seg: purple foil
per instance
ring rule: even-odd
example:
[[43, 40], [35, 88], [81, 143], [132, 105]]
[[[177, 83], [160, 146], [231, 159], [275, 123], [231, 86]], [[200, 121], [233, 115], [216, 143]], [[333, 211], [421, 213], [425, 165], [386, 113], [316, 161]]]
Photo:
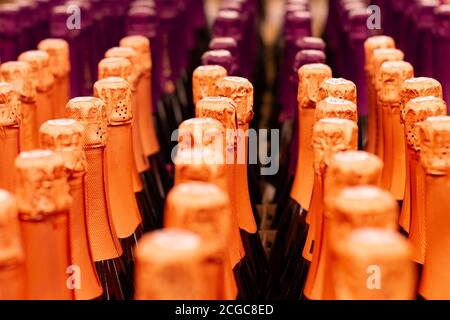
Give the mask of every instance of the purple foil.
[[434, 73], [435, 77], [442, 85], [444, 98], [447, 103], [447, 108], [450, 108], [450, 70], [447, 64], [448, 59], [450, 56], [450, 5], [441, 5], [435, 10], [436, 17], [434, 31]]
[[20, 53], [22, 48], [26, 46], [25, 44], [26, 40], [23, 36], [21, 28], [20, 19], [22, 18], [19, 6], [15, 4], [4, 4], [0, 6], [0, 53], [1, 63], [13, 60], [15, 60]]
[[233, 58], [231, 54], [228, 50], [212, 50], [205, 52], [202, 56], [202, 64], [205, 65], [219, 65], [223, 67], [227, 70], [227, 73], [231, 74], [231, 70], [233, 62]]
[[435, 19], [434, 12], [439, 4], [439, 1], [433, 1], [429, 0], [425, 1], [419, 0], [417, 4], [416, 16], [415, 16], [414, 20], [417, 24], [416, 47], [417, 52], [416, 59], [416, 63], [414, 64], [415, 72], [417, 76], [433, 77], [433, 36], [432, 31]]
[[231, 53], [233, 60], [232, 66], [230, 71], [230, 75], [236, 76], [240, 76], [238, 61], [239, 61], [239, 56], [238, 47], [237, 43], [234, 38], [228, 37], [220, 37], [216, 38], [212, 38], [209, 45], [209, 49], [212, 50], [219, 50], [221, 49], [229, 51]]

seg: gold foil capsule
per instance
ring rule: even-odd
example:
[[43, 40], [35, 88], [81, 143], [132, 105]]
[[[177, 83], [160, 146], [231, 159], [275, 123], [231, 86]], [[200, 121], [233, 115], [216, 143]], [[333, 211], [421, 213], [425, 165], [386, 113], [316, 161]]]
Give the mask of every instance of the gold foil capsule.
[[193, 73], [192, 86], [193, 93], [194, 105], [197, 105], [197, 102], [206, 97], [213, 96], [215, 95], [215, 84], [218, 79], [222, 78], [227, 76], [227, 70], [221, 66], [217, 65], [206, 65], [204, 66], [200, 66], [195, 69]]
[[323, 100], [328, 97], [336, 98], [350, 101], [356, 104], [357, 94], [356, 85], [352, 81], [341, 78], [329, 78], [322, 82], [319, 89], [319, 101]]
[[416, 282], [415, 280], [416, 274], [411, 257], [411, 250], [407, 241], [398, 233], [392, 230], [369, 228], [363, 228], [352, 232], [341, 241], [336, 244], [334, 252], [333, 277], [335, 298], [339, 300], [401, 300], [414, 299]]
[[192, 232], [178, 229], [167, 228], [149, 233], [141, 238], [135, 251], [136, 263], [135, 277], [136, 287], [135, 299], [140, 300], [190, 300], [217, 299], [220, 291], [218, 282], [220, 269], [215, 267], [214, 260], [210, 261], [211, 253], [205, 241], [199, 236]]
[[320, 101], [319, 89], [322, 83], [326, 80], [332, 78], [332, 72], [330, 67], [324, 64], [314, 63], [316, 64], [307, 64], [298, 69], [298, 76], [299, 80], [298, 89], [297, 100], [299, 108], [316, 108], [316, 103]]
[[42, 125], [40, 129], [40, 144], [42, 149], [51, 150], [60, 155], [61, 155], [64, 160], [66, 169], [68, 170], [69, 174], [83, 172], [87, 170], [86, 156], [83, 150], [83, 139], [84, 129], [83, 125], [73, 119], [58, 119], [54, 120], [49, 120]]
[[19, 125], [21, 118], [19, 110], [19, 102], [18, 95], [14, 88], [12, 84], [4, 82], [0, 82], [0, 127], [15, 126]]
[[450, 143], [450, 116], [437, 116], [435, 117], [429, 117], [420, 124], [420, 134], [421, 162], [427, 174], [432, 175], [447, 175], [450, 170], [450, 159], [449, 155]]
[[34, 151], [23, 152], [17, 157], [15, 163], [17, 180], [16, 187], [16, 193], [18, 204], [19, 212], [28, 219], [39, 220], [45, 215], [60, 212], [68, 211], [71, 204], [71, 198], [69, 192], [69, 186], [67, 180], [67, 174], [64, 163], [64, 159], [60, 155], [48, 150], [32, 150]]
[[43, 92], [50, 90], [54, 82], [54, 78], [50, 68], [50, 57], [48, 53], [44, 51], [38, 50], [30, 50], [32, 51], [27, 51], [19, 55], [18, 60], [21, 61], [26, 62], [30, 65], [31, 71], [29, 75], [31, 79], [36, 87], [38, 91]]
[[381, 65], [379, 78], [381, 83], [380, 90], [378, 93], [378, 97], [381, 102], [387, 103], [391, 106], [397, 106], [398, 108], [401, 98], [401, 89], [404, 81], [413, 77], [414, 75], [414, 71], [412, 66], [410, 63], [403, 61], [386, 61]]
[[70, 67], [69, 46], [67, 41], [63, 39], [52, 38], [50, 39], [45, 39], [39, 42], [38, 47], [39, 50], [47, 52], [49, 56], [49, 63], [50, 69], [52, 73], [55, 77], [59, 78], [67, 76], [70, 71]]
[[106, 106], [108, 123], [110, 125], [121, 124], [131, 122], [133, 117], [131, 105], [131, 89], [129, 83], [122, 78], [116, 77], [109, 77], [98, 81], [94, 85], [94, 95], [104, 101]]
[[391, 48], [391, 49], [395, 48], [395, 42], [393, 38], [389, 36], [381, 35], [376, 36], [372, 36], [366, 39], [364, 43], [365, 57], [365, 68], [369, 75], [373, 75], [373, 65], [372, 61], [373, 57], [373, 53], [375, 49], [387, 48]]
[[330, 118], [334, 118], [347, 119], [357, 123], [357, 108], [355, 104], [350, 101], [332, 97], [328, 97], [319, 102], [316, 106], [315, 113], [315, 120], [316, 122], [321, 119]]
[[105, 58], [100, 61], [98, 65], [98, 78], [103, 79], [109, 77], [119, 77], [127, 80], [130, 84], [134, 86], [136, 80], [133, 75], [132, 66], [131, 62], [127, 59], [123, 57], [115, 57], [113, 58]]
[[238, 126], [244, 126], [249, 124], [253, 117], [253, 85], [246, 79], [241, 77], [237, 77], [227, 76], [220, 79], [216, 81], [215, 88], [215, 95], [227, 97], [232, 99], [235, 103], [237, 107], [236, 111], [237, 113], [237, 118]]
[[131, 36], [126, 36], [120, 40], [120, 47], [125, 47], [133, 49], [137, 53], [138, 57], [137, 64], [139, 68], [141, 73], [147, 73], [151, 72], [152, 66], [152, 61], [150, 47], [150, 41], [146, 37], [139, 35], [133, 35]]
[[375, 49], [373, 52], [372, 62], [373, 64], [373, 75], [374, 87], [378, 92], [382, 87], [380, 80], [380, 69], [383, 63], [387, 61], [402, 61], [404, 58], [404, 53], [400, 50], [396, 49], [392, 49], [386, 48], [387, 49], [380, 48], [382, 49]]
[[[124, 58], [128, 60], [131, 64], [131, 72], [129, 76], [123, 78], [128, 80], [132, 86], [136, 86], [139, 78], [141, 69], [139, 63], [139, 57], [137, 53], [134, 49], [126, 47], [114, 47], [107, 50], [105, 54], [105, 58]], [[102, 77], [99, 77], [99, 79], [103, 79], [108, 72], [107, 70], [106, 72], [102, 73]], [[120, 73], [115, 75], [111, 74], [108, 76], [119, 76]], [[102, 66], [106, 65], [103, 62]], [[101, 68], [100, 63], [98, 68]]]
[[84, 126], [84, 148], [93, 148], [101, 146], [106, 146], [107, 136], [107, 112], [105, 104], [100, 98], [90, 97], [78, 97], [70, 100], [66, 106], [68, 117], [76, 120]]
[[30, 75], [31, 71], [31, 67], [28, 63], [21, 61], [12, 61], [1, 64], [0, 69], [1, 77], [2, 81], [12, 84], [14, 88], [19, 95], [21, 101], [29, 103], [35, 102], [36, 96], [36, 90], [35, 83], [31, 79]]

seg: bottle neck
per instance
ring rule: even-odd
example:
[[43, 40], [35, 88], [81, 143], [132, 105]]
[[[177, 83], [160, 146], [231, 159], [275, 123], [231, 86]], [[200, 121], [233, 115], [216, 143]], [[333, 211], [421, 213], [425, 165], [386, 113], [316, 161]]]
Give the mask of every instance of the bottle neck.
[[15, 192], [15, 171], [14, 162], [19, 153], [19, 126], [9, 126], [7, 127], [0, 127], [0, 143], [2, 147], [2, 154], [0, 157], [0, 188], [4, 189], [10, 192]]

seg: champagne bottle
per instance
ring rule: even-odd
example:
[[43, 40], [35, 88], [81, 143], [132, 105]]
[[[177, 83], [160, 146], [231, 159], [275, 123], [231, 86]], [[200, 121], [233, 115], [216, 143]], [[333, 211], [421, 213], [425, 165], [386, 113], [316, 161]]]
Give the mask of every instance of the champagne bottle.
[[[402, 131], [400, 120], [400, 111], [401, 89], [404, 81], [413, 77], [414, 73], [412, 65], [407, 62], [401, 61], [386, 61], [381, 66], [379, 74], [381, 88], [378, 92], [378, 107], [381, 112], [381, 121], [383, 124], [383, 129], [382, 133], [384, 150], [383, 157], [384, 166], [382, 176], [381, 185], [384, 189], [392, 191], [397, 179], [402, 179], [406, 173], [400, 172], [394, 172], [394, 165], [396, 170], [401, 170], [399, 162], [405, 161], [404, 148], [402, 148]], [[401, 192], [397, 192], [399, 197]]]
[[67, 41], [60, 39], [46, 39], [39, 42], [38, 49], [46, 52], [49, 56], [49, 66], [55, 80], [54, 87], [54, 96], [55, 98], [53, 108], [53, 117], [57, 118], [64, 117], [65, 113], [65, 105], [69, 99], [70, 89], [70, 72], [69, 49]]
[[71, 199], [64, 162], [62, 157], [50, 151], [40, 150], [23, 152], [15, 159], [15, 171], [17, 179], [16, 193], [19, 213], [19, 220], [25, 257], [26, 281], [27, 285], [26, 294], [27, 299], [54, 300], [70, 300], [74, 298], [74, 293], [68, 281], [67, 271], [72, 265], [70, 253], [69, 214]]
[[94, 96], [102, 99], [106, 106], [108, 125], [108, 139], [106, 151], [107, 182], [107, 193], [109, 202], [111, 205], [111, 213], [112, 219], [117, 235], [120, 240], [124, 254], [124, 258], [129, 268], [131, 275], [134, 265], [133, 248], [136, 244], [143, 231], [142, 219], [134, 193], [133, 184], [133, 179], [132, 124], [134, 116], [132, 112], [131, 101], [131, 89], [129, 84], [125, 79], [114, 77], [110, 77], [97, 81], [94, 85]]
[[0, 82], [0, 129], [1, 127], [0, 139], [2, 146], [2, 155], [0, 158], [0, 188], [10, 192], [14, 192], [15, 188], [14, 161], [20, 151], [19, 143], [20, 123], [21, 118], [19, 109], [20, 105], [18, 95], [11, 84], [4, 82]]
[[70, 254], [72, 267], [69, 271], [73, 278], [71, 283], [75, 300], [82, 300], [95, 299], [102, 295], [102, 287], [95, 266], [89, 244], [86, 220], [85, 177], [87, 170], [86, 156], [83, 150], [83, 136], [84, 130], [83, 126], [72, 119], [59, 119], [46, 121], [40, 128], [39, 137], [41, 148], [52, 151], [60, 155], [64, 161], [64, 165], [68, 175], [69, 192], [72, 198], [72, 202], [69, 210], [70, 250]]
[[167, 171], [165, 167], [163, 156], [161, 152], [153, 120], [152, 82], [152, 63], [149, 40], [145, 37], [141, 36], [129, 36], [121, 39], [120, 44], [121, 47], [129, 47], [135, 50], [138, 54], [138, 60], [141, 71], [137, 89], [138, 99], [140, 106], [137, 110], [140, 112], [139, 119], [144, 153], [147, 157], [149, 162], [153, 179], [158, 188], [159, 194], [164, 198], [167, 191], [171, 187], [171, 182]]
[[[333, 297], [332, 286], [330, 256], [330, 249], [336, 239], [341, 239], [344, 235], [335, 230], [344, 230], [348, 227], [345, 223], [347, 216], [352, 228], [367, 227], [383, 227], [395, 230], [397, 225], [397, 206], [392, 196], [384, 190], [376, 188], [380, 183], [381, 174], [383, 165], [380, 159], [374, 155], [361, 151], [348, 151], [335, 154], [326, 172], [324, 191], [324, 202], [323, 233], [321, 241], [321, 247], [316, 249], [320, 250], [315, 290], [317, 298], [324, 299], [329, 299]], [[340, 193], [345, 188], [352, 187], [364, 184], [366, 187], [357, 188], [349, 205], [355, 203], [353, 211], [346, 216], [347, 211], [340, 217], [340, 211], [334, 209], [334, 204]], [[364, 202], [368, 204], [364, 207], [360, 207], [359, 202], [362, 206]]]
[[[211, 247], [214, 257], [212, 262], [218, 265], [214, 266], [214, 270], [219, 269], [221, 273], [218, 277], [218, 292], [215, 294], [221, 299], [235, 299], [237, 296], [237, 288], [233, 275], [230, 256], [227, 247], [230, 243], [231, 229], [231, 214], [229, 198], [226, 192], [213, 183], [198, 182], [184, 182], [177, 185], [169, 192], [166, 203], [164, 224], [165, 228], [176, 228], [191, 231], [197, 234]], [[207, 273], [211, 270], [206, 270]]]
[[[320, 251], [322, 240], [324, 205], [324, 178], [327, 166], [336, 152], [357, 149], [357, 128], [356, 121], [347, 119], [341, 115], [341, 118], [322, 118], [318, 120], [313, 130], [313, 137], [312, 141], [314, 153], [314, 171], [315, 175], [310, 207], [308, 213], [310, 219], [310, 226], [308, 230], [308, 234], [303, 252], [303, 256], [308, 260], [309, 256], [311, 263], [309, 267], [307, 263], [303, 262], [304, 267], [302, 269], [304, 277], [307, 270], [306, 283], [301, 283], [299, 288], [308, 299], [317, 299], [315, 290], [317, 279], [318, 266], [320, 255]], [[356, 108], [351, 112], [341, 109], [344, 113], [351, 114], [356, 118]], [[339, 137], [340, 143], [336, 143], [329, 139], [333, 136]], [[335, 98], [327, 98], [325, 102], [330, 100]], [[346, 106], [351, 107], [351, 103]], [[316, 109], [316, 118], [318, 113]], [[336, 106], [329, 105], [335, 108]]]
[[239, 77], [231, 77], [227, 76], [218, 80], [215, 84], [215, 95], [222, 96], [232, 99], [236, 105], [236, 131], [234, 139], [235, 142], [233, 184], [235, 188], [231, 197], [232, 208], [237, 216], [245, 251], [254, 274], [257, 286], [254, 291], [256, 296], [264, 296], [265, 294], [269, 272], [266, 258], [259, 235], [257, 226], [255, 220], [255, 215], [250, 198], [247, 175], [248, 150], [249, 143], [248, 134], [249, 124], [253, 116], [253, 86], [247, 79]]
[[448, 151], [450, 139], [450, 118], [447, 116], [439, 116], [437, 117], [429, 117], [420, 124], [420, 158], [421, 164], [425, 173], [425, 212], [426, 252], [424, 261], [422, 278], [419, 289], [419, 293], [426, 299], [432, 300], [439, 299], [449, 299], [450, 295], [449, 287], [450, 279], [447, 272], [446, 263], [449, 256], [450, 244], [445, 234], [449, 224], [448, 211], [449, 213], [449, 202], [446, 195], [449, 190], [448, 176], [449, 168], [449, 156]]
[[215, 252], [211, 251], [209, 244], [198, 235], [189, 231], [169, 228], [148, 233], [142, 237], [136, 250], [136, 290], [135, 299], [140, 300], [202, 300], [219, 299], [221, 270], [215, 259]]
[[377, 128], [376, 147], [375, 154], [384, 160], [384, 144], [383, 135], [384, 125], [382, 115], [382, 111], [379, 105], [378, 99], [382, 86], [380, 80], [380, 70], [383, 63], [389, 61], [403, 61], [404, 56], [403, 52], [397, 49], [383, 48], [379, 49], [375, 49], [373, 52], [372, 62], [374, 67], [374, 79], [373, 77], [375, 91], [376, 101], [377, 123]]
[[[270, 259], [270, 263], [272, 268], [272, 278], [271, 287], [274, 292], [282, 289], [276, 289], [280, 282], [279, 280], [282, 275], [284, 266], [292, 251], [292, 240], [297, 239], [299, 245], [298, 251], [302, 250], [306, 236], [308, 226], [305, 220], [312, 192], [314, 174], [312, 169], [313, 165], [313, 155], [311, 143], [313, 129], [315, 108], [318, 101], [319, 88], [323, 81], [331, 77], [331, 70], [327, 65], [321, 64], [306, 64], [298, 70], [299, 83], [297, 100], [298, 104], [299, 144], [299, 149], [297, 166], [295, 176], [288, 203], [285, 208], [278, 211], [279, 216], [280, 215], [277, 234], [274, 242]], [[275, 297], [279, 294], [274, 293]]]
[[107, 191], [107, 169], [105, 159], [105, 150], [107, 139], [107, 118], [106, 107], [102, 99], [91, 97], [78, 97], [70, 100], [67, 105], [67, 113], [69, 117], [80, 122], [84, 127], [84, 137], [83, 146], [87, 162], [87, 171], [85, 179], [86, 209], [86, 218], [89, 242], [93, 259], [103, 288], [103, 298], [109, 300], [121, 300], [131, 296], [131, 284], [123, 256], [123, 251], [114, 226]]
[[21, 120], [19, 128], [19, 143], [20, 151], [28, 151], [36, 148], [38, 144], [37, 137], [38, 132], [36, 114], [37, 110], [36, 101], [36, 88], [34, 83], [29, 76], [31, 72], [29, 64], [25, 62], [13, 61], [2, 64], [0, 67], [0, 78], [4, 81], [12, 84], [19, 96], [20, 104], [19, 108]]
[[2, 254], [0, 257], [0, 280], [2, 284], [0, 291], [0, 300], [20, 300], [25, 298], [26, 289], [25, 276], [25, 259], [21, 242], [21, 238], [17, 210], [17, 203], [15, 197], [10, 193], [4, 190], [0, 189], [0, 245]]
[[390, 36], [381, 35], [379, 36], [371, 36], [364, 42], [365, 58], [365, 70], [368, 93], [368, 112], [367, 135], [367, 143], [365, 146], [365, 150], [374, 154], [377, 147], [378, 127], [378, 114], [376, 106], [377, 101], [377, 97], [375, 93], [375, 72], [373, 62], [373, 53], [375, 49], [388, 48], [395, 48], [395, 41]]
[[[440, 83], [436, 80], [432, 78], [420, 77], [405, 80], [402, 86], [400, 96], [401, 94], [400, 107], [400, 119], [404, 126], [404, 112], [407, 102], [415, 98], [422, 96], [432, 96], [442, 98], [442, 88]], [[401, 182], [397, 181], [397, 186], [400, 191], [405, 190], [406, 192], [397, 194], [398, 190], [396, 190], [391, 187], [392, 192], [397, 192], [393, 195], [403, 200], [403, 203], [399, 219], [399, 223], [403, 230], [408, 234], [410, 230], [411, 208], [411, 188], [405, 188], [405, 186], [410, 184], [411, 175], [407, 175]], [[401, 164], [403, 169], [405, 170], [405, 174], [411, 171], [409, 157], [409, 153], [406, 152], [406, 144], [405, 147], [405, 163]], [[404, 130], [401, 139], [405, 140]]]
[[217, 65], [207, 65], [203, 66], [200, 66], [195, 69], [193, 73], [192, 85], [193, 99], [194, 105], [196, 106], [198, 102], [204, 98], [214, 96], [215, 90], [215, 82], [219, 79], [227, 76], [227, 70], [221, 66]]
[[[143, 154], [142, 144], [137, 126], [137, 121], [134, 117], [132, 120], [132, 137], [133, 157], [134, 161], [133, 172], [134, 190], [141, 202], [141, 207], [145, 213], [144, 217], [147, 228], [153, 229], [162, 224], [158, 214], [162, 209], [162, 201], [159, 197], [155, 186], [152, 182], [149, 172], [150, 167], [147, 159]], [[120, 57], [115, 58], [106, 58], [100, 61], [99, 66], [99, 79], [103, 79], [107, 77], [119, 77], [127, 80], [130, 85], [132, 90], [131, 101], [131, 110], [136, 114], [137, 107], [135, 89], [136, 74], [132, 68], [130, 60]], [[136, 59], [135, 53], [131, 48], [124, 54], [129, 54], [130, 58]]]
[[[412, 252], [413, 260], [419, 264], [423, 264], [426, 253], [426, 223], [425, 200], [425, 174], [420, 162], [420, 158], [419, 127], [421, 122], [432, 116], [443, 116], [447, 114], [447, 110], [446, 103], [441, 99], [430, 96], [425, 97], [418, 97], [407, 102], [403, 111], [404, 129], [407, 156], [406, 157], [409, 162], [408, 168], [409, 168], [410, 184], [404, 187], [410, 189], [410, 201], [411, 214], [409, 236], [410, 241], [412, 245]], [[421, 270], [419, 267], [419, 277]]]
[[406, 240], [399, 234], [392, 230], [369, 228], [361, 228], [350, 233], [341, 241], [336, 244], [333, 261], [335, 266], [332, 271], [335, 290], [335, 299], [340, 300], [410, 300], [414, 298], [415, 285], [415, 273], [414, 266], [410, 259], [411, 257], [410, 248]]
[[33, 50], [20, 54], [18, 58], [19, 61], [27, 62], [30, 66], [31, 70], [30, 77], [36, 86], [37, 92], [36, 98], [37, 110], [36, 118], [37, 120], [37, 126], [40, 127], [44, 122], [53, 118], [54, 93], [53, 89], [54, 85], [54, 78], [50, 69], [50, 60], [49, 56], [45, 51]]

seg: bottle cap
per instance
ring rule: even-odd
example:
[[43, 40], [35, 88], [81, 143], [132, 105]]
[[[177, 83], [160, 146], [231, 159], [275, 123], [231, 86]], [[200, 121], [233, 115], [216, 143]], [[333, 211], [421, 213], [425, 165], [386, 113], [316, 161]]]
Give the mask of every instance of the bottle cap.
[[234, 101], [236, 105], [237, 119], [238, 125], [243, 125], [247, 124], [252, 120], [253, 116], [253, 85], [247, 79], [240, 77], [234, 77], [229, 76], [218, 79], [215, 84], [215, 95], [222, 96], [230, 98]]
[[443, 99], [442, 87], [440, 83], [436, 80], [432, 78], [424, 77], [416, 77], [405, 80], [402, 85], [401, 92], [400, 108], [401, 112], [401, 121], [404, 122], [404, 110], [407, 102], [412, 99], [423, 96], [432, 96]]
[[152, 61], [150, 47], [150, 41], [146, 37], [138, 35], [133, 36], [129, 36], [125, 37], [120, 40], [120, 46], [129, 48], [134, 49], [138, 56], [138, 64], [141, 72], [145, 73], [146, 72], [150, 72], [152, 68]]
[[30, 65], [28, 63], [19, 61], [10, 61], [12, 62], [7, 62], [0, 65], [0, 69], [1, 77], [2, 81], [12, 84], [15, 90], [19, 95], [21, 101], [26, 102], [34, 102], [36, 98], [36, 90], [35, 83], [31, 79], [30, 75], [31, 71]]
[[16, 201], [13, 195], [4, 190], [0, 189], [0, 268], [4, 266], [15, 264], [22, 261], [24, 257], [21, 244]]
[[414, 75], [414, 71], [412, 66], [410, 63], [403, 61], [386, 61], [381, 65], [380, 72], [379, 76], [381, 85], [379, 90], [378, 95], [379, 100], [388, 104], [393, 107], [398, 107], [401, 99], [401, 89], [404, 81], [413, 77]]
[[84, 126], [84, 148], [106, 147], [107, 137], [107, 113], [105, 104], [101, 99], [93, 97], [77, 97], [70, 100], [69, 101], [66, 107], [68, 117], [76, 120]]
[[294, 70], [297, 72], [300, 67], [306, 64], [321, 63], [325, 63], [326, 57], [324, 52], [319, 50], [308, 49], [306, 50], [302, 50], [298, 52], [295, 56], [294, 63]]
[[326, 119], [321, 119], [314, 125], [313, 129], [312, 142], [314, 162], [314, 169], [317, 174], [322, 175], [334, 156], [337, 152], [357, 149], [357, 140], [358, 128], [355, 122], [346, 119], [330, 118], [324, 118]]
[[238, 45], [235, 39], [231, 37], [215, 37], [217, 38], [212, 38], [209, 44], [209, 48], [212, 50], [226, 50], [230, 52], [232, 56], [235, 60], [238, 52]]
[[179, 126], [178, 131], [178, 151], [188, 149], [198, 149], [202, 150], [206, 147], [212, 147], [215, 149], [224, 150], [225, 146], [225, 129], [222, 123], [217, 120], [210, 118], [192, 118], [182, 122]]
[[126, 29], [128, 35], [141, 35], [151, 39], [155, 38], [157, 33], [158, 25], [158, 17], [156, 13], [156, 9], [140, 6], [134, 6], [128, 11], [126, 19]]
[[420, 124], [420, 134], [421, 162], [427, 174], [434, 175], [446, 175], [450, 170], [450, 159], [448, 150], [450, 149], [450, 116], [437, 116], [435, 117], [429, 117]]
[[202, 64], [205, 65], [217, 65], [221, 66], [227, 70], [227, 74], [231, 74], [231, 70], [233, 63], [233, 58], [229, 50], [219, 49], [221, 50], [210, 50], [206, 52], [202, 55]]
[[357, 109], [356, 105], [352, 102], [348, 100], [339, 99], [339, 98], [328, 97], [319, 102], [316, 106], [315, 113], [315, 121], [326, 118], [334, 118], [347, 119], [353, 121], [357, 124]]
[[415, 290], [415, 278], [416, 274], [412, 260], [411, 251], [408, 241], [395, 231], [371, 228], [362, 228], [351, 233], [336, 244], [334, 252], [333, 277], [335, 296], [338, 300], [398, 300], [413, 299]]
[[319, 89], [321, 84], [327, 79], [331, 78], [332, 74], [331, 68], [327, 65], [318, 63], [308, 64], [302, 66], [298, 71], [299, 84], [297, 97], [298, 103], [298, 108], [315, 108], [316, 104], [319, 100]]
[[365, 55], [365, 67], [367, 72], [372, 76], [374, 75], [373, 64], [372, 60], [373, 58], [373, 53], [375, 49], [388, 48], [395, 48], [395, 42], [393, 38], [389, 36], [381, 35], [376, 36], [372, 36], [368, 38], [364, 43]]
[[46, 52], [49, 56], [50, 69], [54, 77], [62, 77], [67, 76], [70, 71], [69, 44], [63, 39], [51, 38], [53, 39], [47, 39], [40, 41], [38, 45], [38, 49]]
[[119, 125], [129, 123], [131, 123], [133, 117], [131, 103], [131, 91], [129, 83], [122, 78], [116, 77], [110, 77], [97, 81], [94, 85], [94, 96], [103, 100], [105, 104], [107, 115], [108, 125]]
[[214, 22], [212, 33], [212, 37], [233, 37], [237, 41], [241, 40], [242, 36], [242, 21], [240, 16], [238, 12], [233, 10], [220, 10]]
[[207, 65], [203, 66], [200, 66], [195, 69], [193, 73], [193, 92], [194, 104], [196, 105], [198, 101], [206, 97], [214, 96], [215, 90], [215, 84], [217, 80], [226, 76], [227, 76], [227, 70], [221, 66], [217, 65]]
[[109, 77], [118, 77], [122, 78], [126, 80], [134, 87], [136, 78], [135, 77], [135, 73], [133, 73], [132, 66], [131, 62], [127, 59], [122, 57], [115, 57], [111, 58], [105, 58], [100, 61], [98, 65], [98, 69], [99, 79], [103, 79]]
[[383, 162], [376, 156], [370, 153], [363, 151], [345, 151], [336, 153], [329, 164], [326, 172], [324, 189], [325, 201], [328, 207], [332, 204], [340, 190], [341, 190], [345, 187], [364, 184], [367, 185], [379, 185], [383, 166]]
[[16, 126], [20, 124], [21, 117], [19, 109], [19, 102], [18, 95], [14, 88], [12, 84], [4, 82], [0, 82], [0, 127], [12, 126]]
[[304, 37], [297, 39], [295, 43], [296, 49], [297, 51], [306, 50], [317, 50], [324, 51], [326, 47], [326, 45], [322, 38], [316, 37]]
[[48, 150], [32, 150], [34, 151], [23, 152], [16, 158], [15, 163], [17, 180], [16, 185], [16, 194], [19, 211], [23, 219], [40, 220], [47, 215], [69, 210], [71, 203], [71, 198], [69, 192], [69, 186], [67, 180], [67, 173], [64, 164], [64, 160], [60, 155]]
[[18, 60], [21, 61], [26, 62], [30, 65], [31, 71], [29, 75], [31, 79], [34, 83], [38, 91], [48, 91], [52, 87], [54, 82], [54, 78], [50, 68], [50, 58], [47, 52], [39, 50], [30, 50], [32, 51], [27, 51], [19, 55]]
[[356, 96], [357, 98], [356, 85], [352, 81], [341, 78], [329, 78], [324, 81], [321, 85], [319, 89], [319, 100], [323, 100], [328, 97], [342, 99], [350, 101], [356, 104]]
[[380, 75], [380, 69], [382, 64], [387, 61], [403, 61], [404, 57], [404, 53], [399, 49], [383, 48], [373, 50], [372, 62], [373, 66], [373, 75], [374, 85], [377, 90], [381, 90]]
[[190, 300], [218, 298], [214, 294], [218, 292], [219, 271], [214, 268], [215, 260], [211, 261], [209, 251], [205, 248], [206, 244], [201, 237], [192, 232], [178, 229], [168, 228], [151, 232], [143, 236], [139, 241], [135, 250], [136, 264], [136, 271], [135, 275], [136, 289], [135, 298], [139, 300]]
[[425, 96], [412, 99], [407, 102], [404, 111], [404, 125], [407, 145], [414, 150], [420, 151], [420, 131], [419, 124], [427, 118], [431, 116], [442, 116], [447, 115], [447, 106], [444, 100], [431, 96]]
[[61, 156], [64, 160], [66, 169], [67, 169], [69, 174], [87, 171], [87, 164], [85, 154], [83, 150], [83, 141], [84, 127], [74, 119], [58, 119], [47, 121], [41, 126], [39, 131], [40, 137], [40, 146], [44, 149], [53, 151]]

